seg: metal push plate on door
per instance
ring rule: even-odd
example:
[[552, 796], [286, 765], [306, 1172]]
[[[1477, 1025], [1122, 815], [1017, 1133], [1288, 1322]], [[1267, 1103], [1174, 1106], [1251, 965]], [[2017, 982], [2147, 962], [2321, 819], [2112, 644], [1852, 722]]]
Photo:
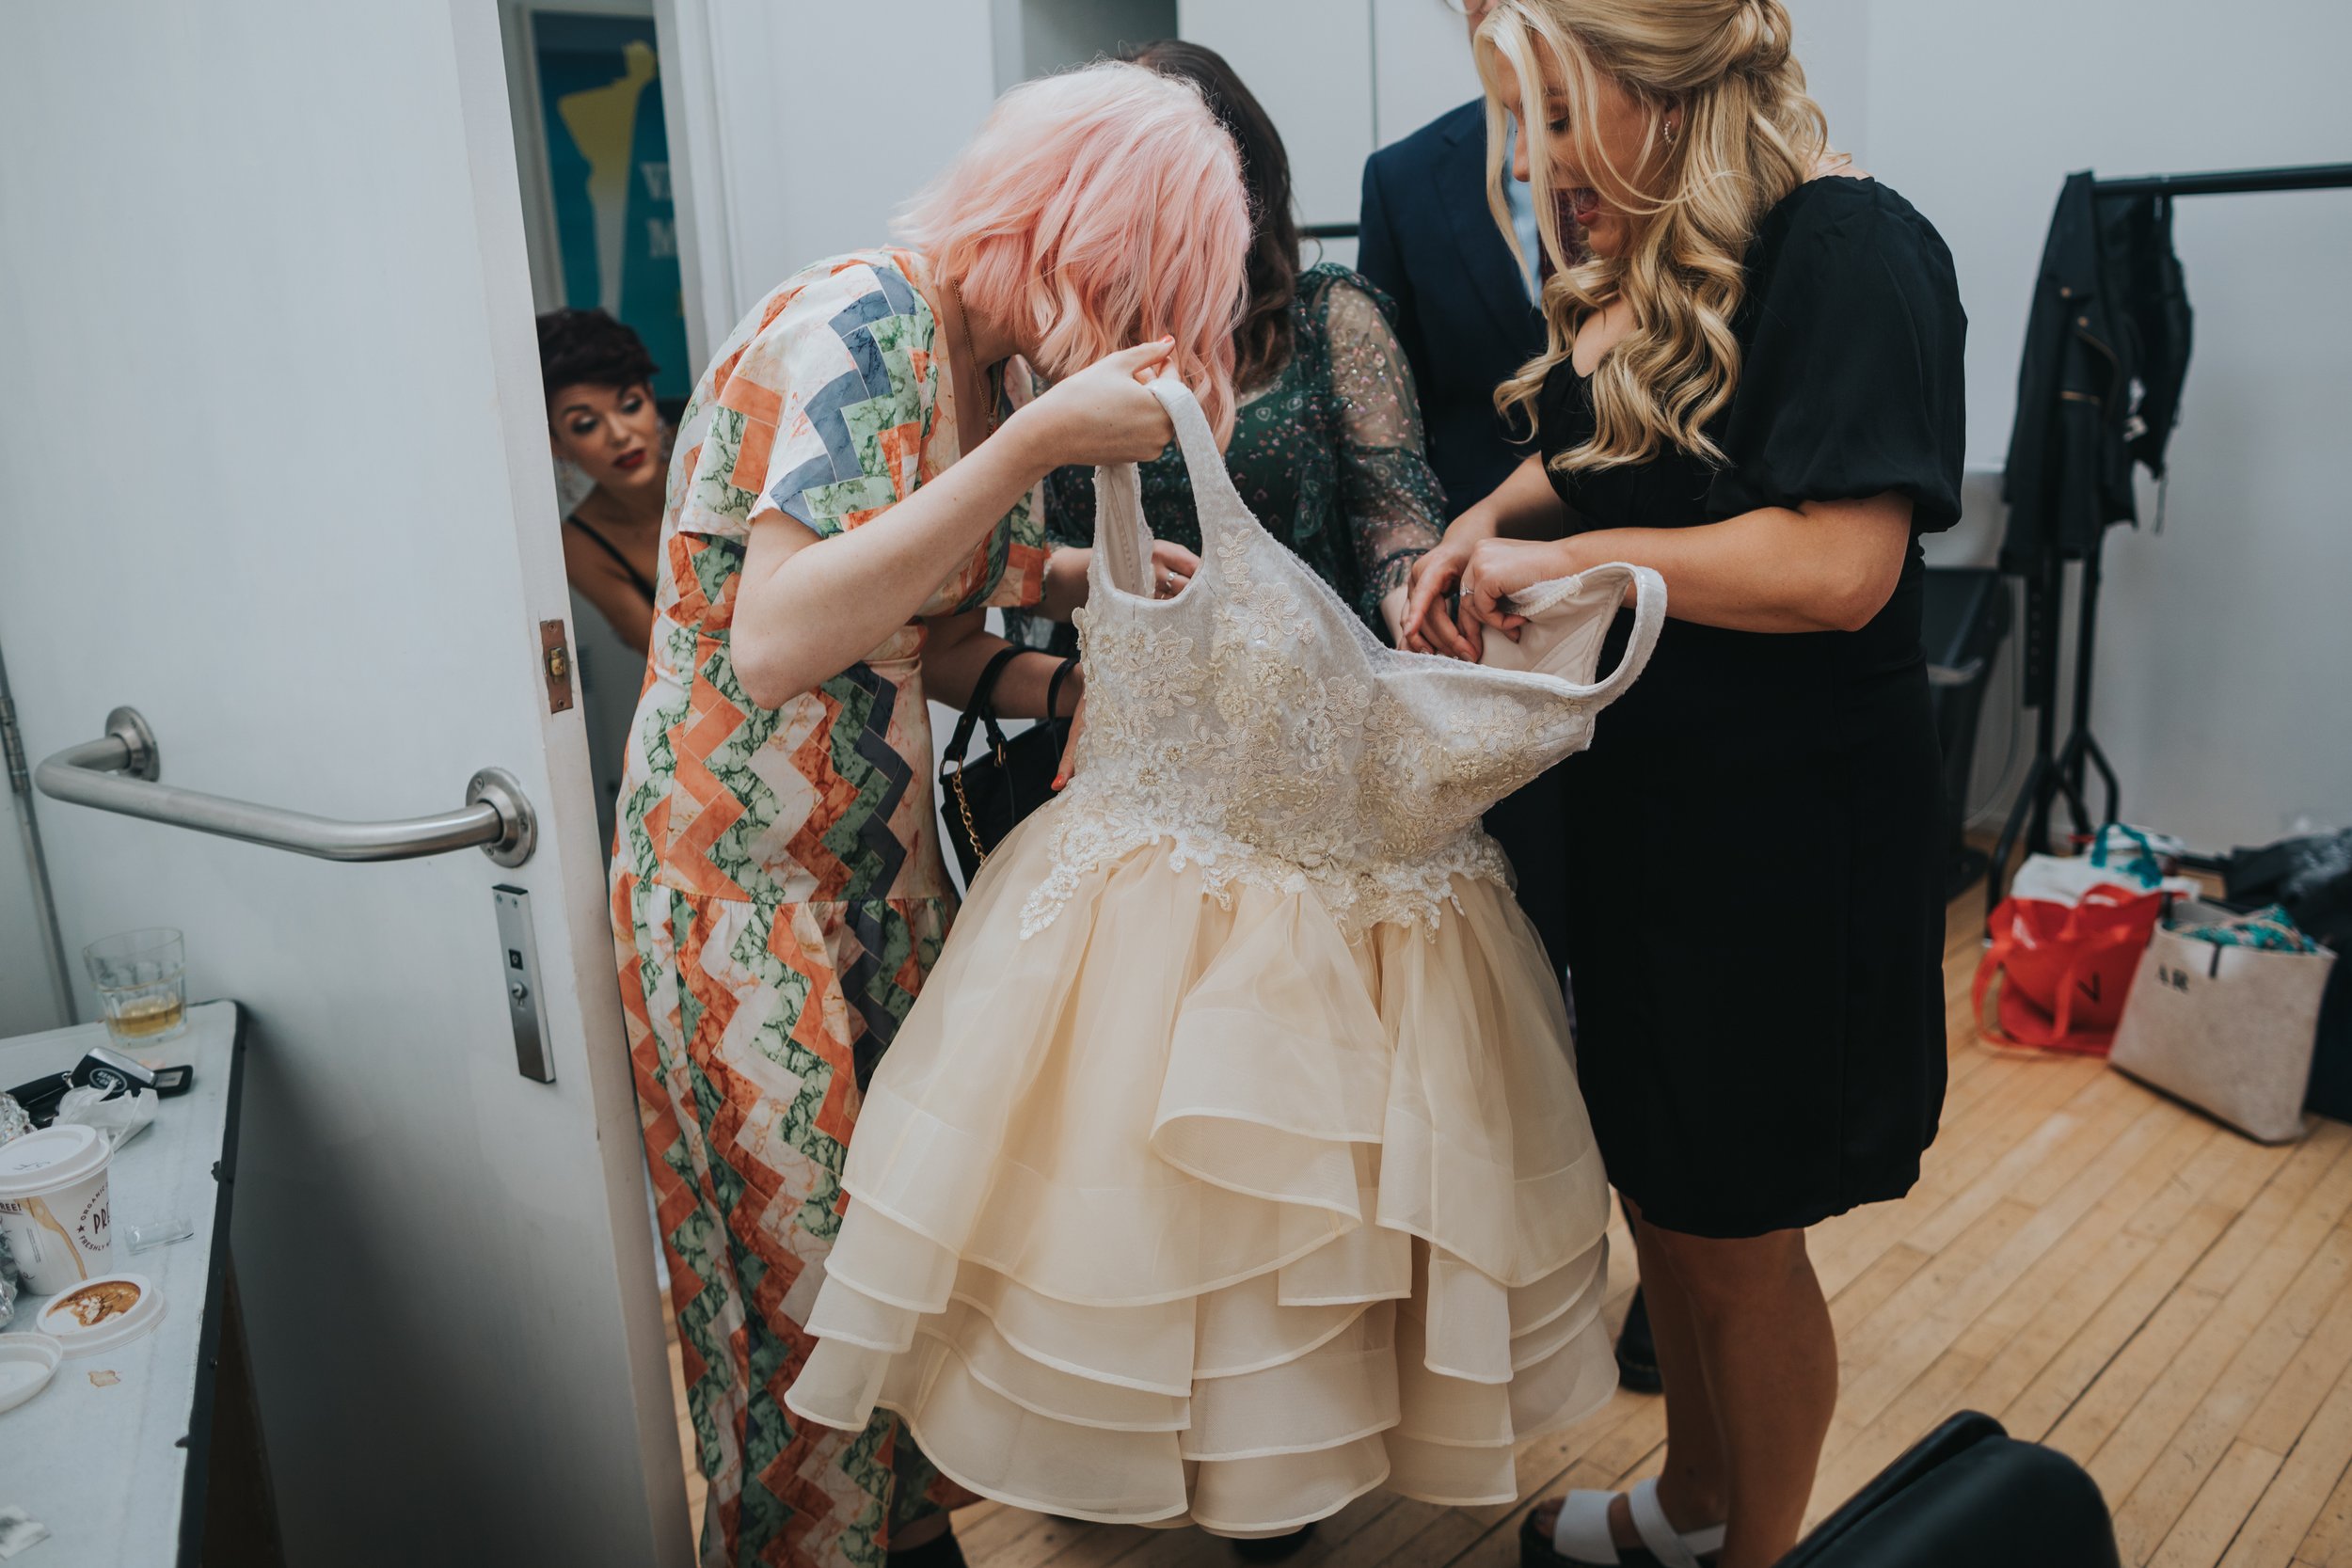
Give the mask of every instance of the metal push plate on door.
[[550, 1039], [541, 1000], [541, 979], [527, 891], [500, 883], [492, 888], [500, 938], [501, 969], [518, 1071], [525, 1078], [550, 1084], [554, 1077]]

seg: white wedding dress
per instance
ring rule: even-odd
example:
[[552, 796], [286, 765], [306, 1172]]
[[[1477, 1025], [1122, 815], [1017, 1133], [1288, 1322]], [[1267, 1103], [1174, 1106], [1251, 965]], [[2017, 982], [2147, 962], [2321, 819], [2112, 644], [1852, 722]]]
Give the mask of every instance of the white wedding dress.
[[[1640, 673], [1664, 615], [1663, 583], [1646, 569], [1610, 565], [1520, 594], [1522, 640], [1489, 639], [1489, 667], [1389, 650], [1243, 507], [1192, 395], [1163, 379], [1203, 528], [1202, 568], [1179, 596], [1154, 600], [1136, 470], [1104, 468], [1084, 641], [1089, 711], [1073, 782], [991, 856], [930, 980], [871, 1082], [846, 1162], [847, 1211], [805, 1326], [818, 1339], [786, 1401], [805, 1420], [859, 1430], [878, 1404], [899, 1412], [931, 1462], [975, 1493], [1061, 1515], [1262, 1536], [1299, 1527], [1378, 1485], [1445, 1505], [1512, 1501], [1516, 1445], [1605, 1401], [1616, 1372], [1602, 1322], [1607, 1188], [1573, 1070], [1558, 977], [1507, 889], [1505, 862], [1477, 823], [1486, 807], [1591, 740], [1596, 714]], [[1636, 627], [1621, 667], [1595, 682], [1599, 646], [1630, 582]]]

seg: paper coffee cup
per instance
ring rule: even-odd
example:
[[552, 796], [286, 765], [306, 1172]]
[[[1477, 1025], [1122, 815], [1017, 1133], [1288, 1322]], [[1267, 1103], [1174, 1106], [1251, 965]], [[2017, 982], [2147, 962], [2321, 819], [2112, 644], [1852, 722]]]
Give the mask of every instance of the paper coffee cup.
[[111, 1271], [113, 1262], [108, 1170], [112, 1148], [103, 1133], [87, 1125], [66, 1125], [30, 1133], [0, 1146], [0, 1228], [28, 1293], [50, 1295]]

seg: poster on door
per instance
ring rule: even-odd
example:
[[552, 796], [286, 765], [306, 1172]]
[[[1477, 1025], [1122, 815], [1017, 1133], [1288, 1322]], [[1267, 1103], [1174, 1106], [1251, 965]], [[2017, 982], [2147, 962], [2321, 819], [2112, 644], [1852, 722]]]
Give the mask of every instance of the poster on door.
[[653, 19], [533, 10], [532, 28], [564, 300], [572, 308], [602, 309], [635, 330], [660, 369], [653, 387], [658, 402], [683, 402], [693, 381], [686, 342], [676, 231]]

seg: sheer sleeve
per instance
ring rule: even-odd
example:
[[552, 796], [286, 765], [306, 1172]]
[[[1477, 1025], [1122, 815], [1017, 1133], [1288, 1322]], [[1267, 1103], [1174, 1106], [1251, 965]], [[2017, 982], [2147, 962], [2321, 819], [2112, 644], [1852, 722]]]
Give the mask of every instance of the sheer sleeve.
[[1411, 562], [1439, 542], [1445, 515], [1443, 492], [1426, 459], [1422, 420], [1410, 366], [1381, 298], [1360, 278], [1334, 279], [1319, 302], [1331, 358], [1331, 384], [1340, 417], [1338, 463], [1342, 506], [1352, 536], [1365, 597], [1360, 609], [1370, 618], [1386, 594], [1405, 582]]

